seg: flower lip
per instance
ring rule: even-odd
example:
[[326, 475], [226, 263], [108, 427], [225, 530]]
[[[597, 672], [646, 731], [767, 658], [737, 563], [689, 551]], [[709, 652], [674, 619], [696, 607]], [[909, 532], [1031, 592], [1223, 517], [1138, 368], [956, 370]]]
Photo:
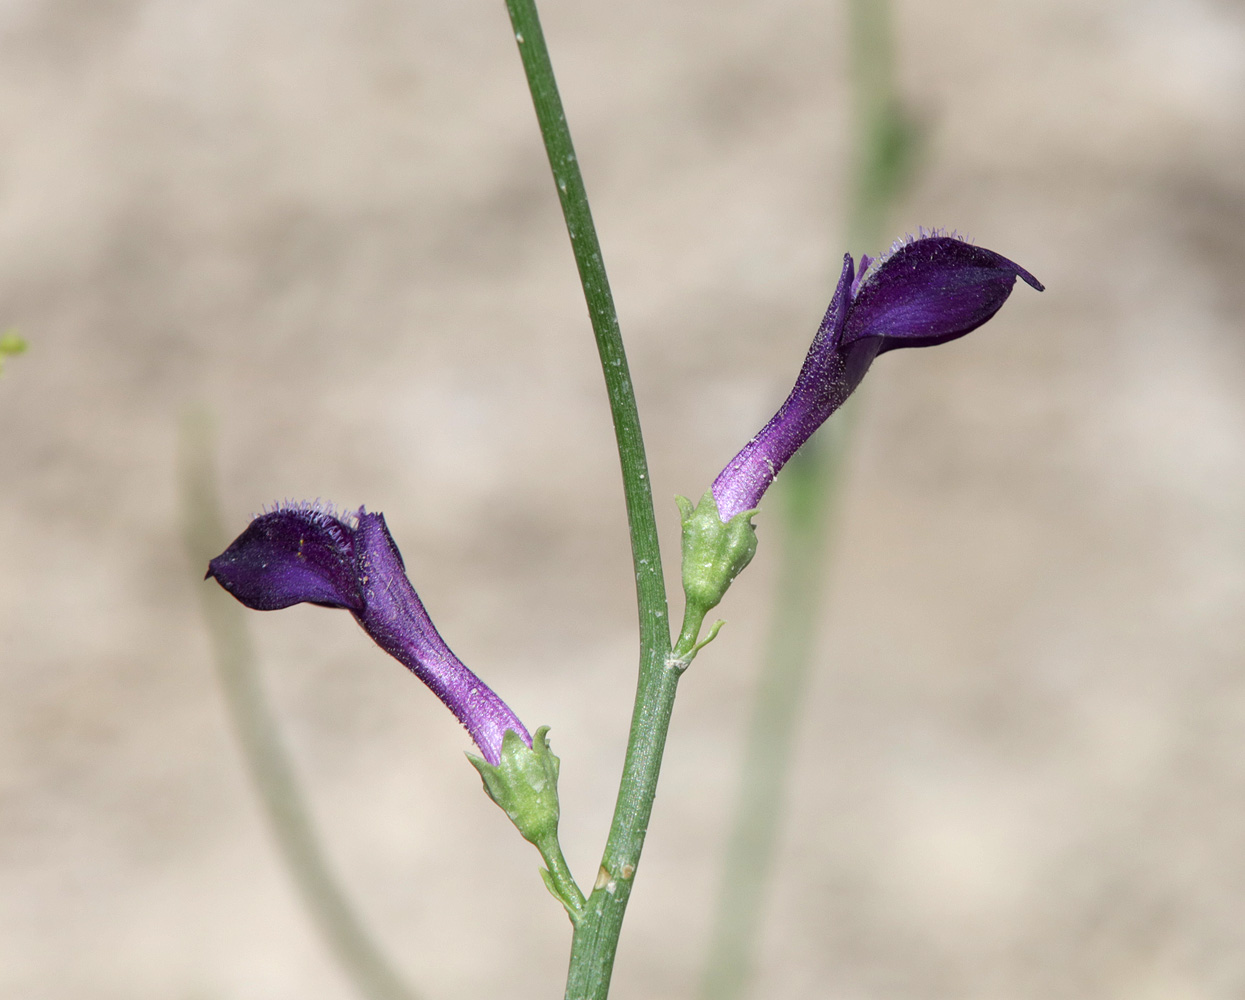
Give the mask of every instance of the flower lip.
[[910, 233], [893, 241], [890, 247], [876, 258], [862, 253], [859, 269], [852, 290], [852, 297], [856, 296], [859, 286], [870, 277], [874, 272], [898, 253], [918, 243], [928, 240], [951, 240], [987, 254], [1011, 268], [1030, 285], [1039, 291], [1044, 291], [1044, 285], [1031, 274], [1011, 261], [994, 252], [978, 248], [970, 237], [953, 229], [949, 230], [944, 227], [929, 227], [919, 226], [916, 235]]
[[1017, 276], [1040, 292], [1045, 288], [1031, 273], [999, 254], [938, 230], [924, 235], [894, 244], [889, 254], [872, 263], [867, 274], [856, 283], [854, 296], [842, 337], [843, 346], [868, 337], [882, 337], [879, 353], [903, 347], [933, 346], [961, 337], [989, 320], [1009, 297]]
[[256, 610], [277, 610], [301, 603], [361, 611], [364, 601], [355, 570], [353, 519], [362, 513], [340, 515], [324, 504], [280, 504], [255, 519], [227, 549], [209, 563], [207, 577], [215, 578], [224, 589], [246, 606]]

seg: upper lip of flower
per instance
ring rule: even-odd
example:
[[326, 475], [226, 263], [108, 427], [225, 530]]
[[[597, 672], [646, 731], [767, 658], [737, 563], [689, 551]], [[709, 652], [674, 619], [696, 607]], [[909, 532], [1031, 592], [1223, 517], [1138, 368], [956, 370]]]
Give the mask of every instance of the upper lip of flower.
[[404, 563], [381, 514], [360, 510], [343, 515], [319, 503], [282, 505], [256, 518], [226, 550], [210, 562], [207, 574], [244, 605], [259, 610], [278, 610], [301, 602], [349, 610], [371, 638], [426, 683], [462, 722], [489, 763], [497, 764], [506, 730], [514, 729], [530, 747], [531, 735], [504, 702], [454, 655], [437, 631], [405, 573]]
[[244, 605], [255, 610], [279, 610], [302, 602], [360, 612], [365, 605], [356, 565], [355, 536], [364, 511], [340, 512], [319, 502], [279, 504], [254, 519], [223, 553], [211, 560], [205, 578], [215, 578], [221, 586]]
[[1040, 292], [1045, 288], [1032, 274], [1009, 259], [940, 230], [920, 231], [920, 236], [895, 243], [887, 254], [873, 262], [862, 256], [861, 274], [852, 285], [851, 301], [842, 320], [840, 344], [845, 347], [865, 337], [880, 337], [883, 341], [878, 353], [901, 347], [927, 346], [944, 343], [965, 335], [990, 319], [1009, 297], [1017, 276]]
[[923, 231], [893, 245], [888, 254], [876, 260], [863, 256], [858, 276], [851, 255], [845, 254], [841, 277], [829, 307], [788, 398], [767, 425], [732, 459], [711, 487], [723, 521], [753, 509], [778, 472], [814, 431], [850, 396], [877, 355], [896, 348], [939, 345], [962, 336], [988, 321], [1006, 301], [1018, 277], [1040, 292], [1045, 288], [1032, 274], [1005, 257], [940, 230]]

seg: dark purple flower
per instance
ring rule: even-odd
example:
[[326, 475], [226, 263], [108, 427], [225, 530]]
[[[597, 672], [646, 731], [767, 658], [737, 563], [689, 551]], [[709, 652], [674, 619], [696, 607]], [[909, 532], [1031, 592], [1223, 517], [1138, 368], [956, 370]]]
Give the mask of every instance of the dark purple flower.
[[1044, 286], [1026, 270], [998, 254], [939, 231], [920, 231], [919, 237], [897, 242], [888, 254], [876, 260], [862, 255], [860, 274], [855, 274], [853, 258], [846, 254], [839, 284], [790, 395], [767, 425], [735, 456], [713, 483], [712, 490], [722, 522], [754, 508], [779, 471], [805, 441], [854, 392], [876, 355], [898, 348], [938, 345], [962, 336], [989, 320], [1007, 300], [1017, 277], [1041, 292]]
[[434, 626], [405, 573], [403, 560], [388, 530], [383, 515], [364, 512], [343, 516], [315, 505], [285, 506], [256, 518], [224, 552], [209, 563], [208, 575], [245, 606], [259, 610], [276, 610], [303, 602], [350, 610], [363, 629], [383, 649], [404, 664], [450, 708], [491, 764], [498, 764], [506, 730], [514, 730], [530, 748], [531, 736], [507, 705], [452, 653]]

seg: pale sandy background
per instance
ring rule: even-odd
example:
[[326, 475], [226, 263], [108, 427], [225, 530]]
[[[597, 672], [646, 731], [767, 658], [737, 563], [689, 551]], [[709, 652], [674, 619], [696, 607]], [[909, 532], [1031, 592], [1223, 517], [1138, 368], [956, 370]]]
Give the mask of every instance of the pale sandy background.
[[[549, 723], [562, 760], [565, 841], [574, 870], [592, 880], [621, 762], [635, 663], [629, 571], [610, 429], [584, 312], [501, 0], [3, 0], [0, 20], [0, 325], [17, 324], [33, 346], [0, 380], [0, 992], [12, 1000], [342, 1000], [354, 996], [298, 907], [231, 743], [178, 535], [174, 457], [179, 416], [198, 400], [218, 414], [222, 490], [234, 529], [268, 500], [317, 496], [385, 511], [418, 586], [451, 644], [533, 725]], [[952, 347], [885, 356], [868, 379], [825, 615], [826, 637], [800, 735], [801, 758], [763, 945], [761, 996], [847, 1000], [1222, 1000], [1245, 996], [1245, 149], [1245, 6], [1237, 0], [906, 0], [896, 6], [903, 89], [927, 131], [925, 167], [895, 226], [955, 225], [1045, 280], [1045, 296], [1021, 287], [995, 323]], [[848, 120], [841, 6], [812, 0], [547, 0], [545, 16], [628, 338], [672, 568], [675, 491], [696, 495], [784, 395], [839, 272]], [[252, 619], [272, 693], [336, 863], [377, 932], [428, 998], [560, 997], [567, 924], [534, 875], [537, 859], [480, 793], [462, 734], [442, 708], [341, 614], [306, 607]], [[698, 972], [774, 557], [766, 546], [724, 605], [730, 628], [687, 677], [615, 980], [618, 998], [687, 998]]]

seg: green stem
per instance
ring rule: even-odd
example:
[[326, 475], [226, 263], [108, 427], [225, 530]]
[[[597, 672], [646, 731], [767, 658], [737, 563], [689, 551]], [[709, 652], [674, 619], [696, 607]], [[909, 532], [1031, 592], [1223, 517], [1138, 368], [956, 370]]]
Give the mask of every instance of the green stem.
[[[748, 992], [766, 888], [770, 880], [800, 708], [805, 699], [817, 633], [817, 616], [825, 586], [824, 569], [831, 528], [831, 515], [857, 402], [851, 402], [788, 465], [774, 491], [780, 513], [782, 538], [769, 640], [757, 689], [700, 996], [705, 1000], [738, 1000]], [[848, 0], [848, 43], [854, 123], [852, 181], [847, 230], [849, 249], [877, 252], [887, 218], [910, 177], [916, 145], [913, 129], [904, 112], [895, 87], [893, 41], [889, 4], [883, 0]]]
[[823, 556], [827, 545], [831, 509], [846, 441], [840, 420], [819, 432], [838, 431], [830, 441], [817, 441], [811, 453], [807, 444], [785, 470], [779, 493], [782, 531], [777, 592], [763, 667], [753, 705], [719, 895], [700, 995], [705, 1000], [732, 1000], [746, 995], [752, 972], [765, 892], [769, 882], [786, 791], [784, 777], [788, 773], [817, 635], [816, 622], [824, 587]]
[[573, 921], [577, 921], [586, 904], [586, 900], [574, 879], [565, 858], [558, 839], [556, 835], [536, 845], [546, 863], [550, 888], [566, 908]]
[[185, 542], [195, 573], [217, 673], [238, 742], [288, 870], [324, 938], [361, 995], [372, 1000], [415, 1000], [416, 996], [372, 939], [332, 873], [291, 761], [277, 734], [273, 713], [260, 683], [255, 655], [241, 606], [217, 586], [200, 582], [200, 573], [225, 544], [205, 421], [187, 421], [181, 443], [182, 499]]
[[853, 110], [853, 143], [852, 186], [847, 225], [848, 245], [857, 252], [876, 252], [886, 249], [876, 243], [885, 236], [889, 214], [910, 180], [918, 149], [916, 129], [899, 96], [895, 78], [894, 34], [889, 0], [848, 0], [848, 51]]
[[681, 669], [665, 667], [664, 656], [655, 663], [649, 660], [642, 663], [624, 769], [611, 830], [594, 887], [581, 920], [575, 926], [565, 997], [569, 1000], [603, 1000], [607, 997], [620, 931], [643, 847]]
[[10, 329], [0, 333], [0, 375], [4, 370], [4, 363], [6, 358], [24, 353], [28, 347], [26, 341], [19, 335], [15, 329]]
[[599, 1000], [607, 995], [619, 934], [650, 816], [680, 671], [667, 663], [671, 649], [668, 610], [649, 476], [635, 397], [601, 251], [534, 0], [507, 0], [507, 6], [575, 257], [604, 374], [620, 459], [633, 556], [639, 616], [640, 646], [639, 677], [629, 739], [617, 803], [599, 874], [581, 919], [576, 923], [567, 982], [567, 998]]

